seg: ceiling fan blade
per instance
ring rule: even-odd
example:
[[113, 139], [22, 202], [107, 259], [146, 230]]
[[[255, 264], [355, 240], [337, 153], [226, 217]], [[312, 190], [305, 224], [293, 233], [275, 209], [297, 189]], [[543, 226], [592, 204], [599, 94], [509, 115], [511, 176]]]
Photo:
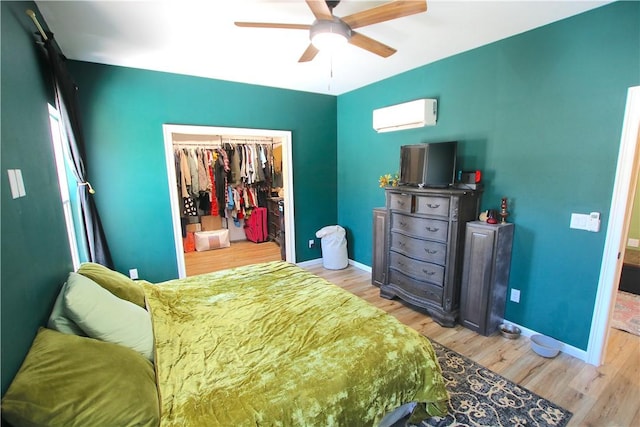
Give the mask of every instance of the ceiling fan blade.
[[353, 29], [354, 29], [374, 24], [394, 19], [423, 12], [427, 10], [426, 0], [397, 0], [363, 11], [355, 13], [346, 17], [340, 18]]
[[356, 46], [380, 56], [385, 58], [390, 56], [394, 54], [397, 50], [386, 45], [373, 39], [353, 31], [350, 40], [349, 38], [349, 43]]
[[239, 27], [262, 28], [290, 29], [294, 29], [309, 30], [311, 26], [304, 24], [294, 24], [272, 23], [245, 22], [235, 22], [235, 25]]
[[333, 16], [331, 11], [325, 1], [326, 0], [306, 0], [307, 5], [308, 5], [316, 19], [321, 20], [332, 20]]
[[298, 62], [308, 62], [314, 59], [317, 54], [319, 51], [313, 44], [309, 44], [309, 45], [305, 51], [300, 58]]

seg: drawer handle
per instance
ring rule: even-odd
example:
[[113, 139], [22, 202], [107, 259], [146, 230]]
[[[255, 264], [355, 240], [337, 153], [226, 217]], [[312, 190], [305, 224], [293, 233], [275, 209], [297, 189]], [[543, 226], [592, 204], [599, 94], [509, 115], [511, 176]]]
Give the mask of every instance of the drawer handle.
[[429, 208], [436, 209], [440, 207], [440, 204], [432, 204], [428, 203], [427, 205]]
[[428, 276], [431, 276], [436, 274], [435, 272], [426, 270], [426, 269], [421, 270]]
[[399, 222], [402, 227], [406, 227], [407, 225], [408, 224], [403, 221], [401, 221]]
[[398, 261], [398, 265], [402, 267], [406, 267], [406, 264], [400, 261]]
[[439, 231], [439, 228], [426, 227], [426, 230], [430, 232], [435, 232]]
[[402, 241], [399, 241], [398, 244], [400, 247], [405, 247], [406, 245], [406, 243]]
[[439, 251], [435, 250], [431, 250], [426, 248], [424, 250], [429, 254], [435, 254]]
[[401, 206], [404, 206], [405, 204], [405, 202], [403, 201], [396, 201], [397, 204]]

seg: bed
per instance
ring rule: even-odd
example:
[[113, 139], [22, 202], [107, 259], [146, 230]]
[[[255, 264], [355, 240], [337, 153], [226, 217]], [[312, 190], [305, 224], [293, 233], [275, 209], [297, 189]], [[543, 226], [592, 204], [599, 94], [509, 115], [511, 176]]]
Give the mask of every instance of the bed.
[[352, 426], [385, 424], [396, 408], [410, 408], [413, 421], [446, 414], [448, 396], [435, 354], [427, 338], [352, 294], [292, 264], [279, 261], [248, 266], [156, 284], [131, 279], [96, 264], [84, 264], [77, 273], [71, 273], [61, 291], [46, 328], [41, 328], [20, 370], [2, 400], [3, 418], [13, 425], [66, 425], [230, 426], [257, 425]]

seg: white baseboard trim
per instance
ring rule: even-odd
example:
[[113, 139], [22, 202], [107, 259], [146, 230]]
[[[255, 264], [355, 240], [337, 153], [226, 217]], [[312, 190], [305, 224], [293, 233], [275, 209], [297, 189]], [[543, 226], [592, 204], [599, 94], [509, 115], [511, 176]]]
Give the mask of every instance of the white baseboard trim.
[[302, 262], [297, 263], [295, 264], [301, 267], [309, 267], [314, 266], [318, 264], [322, 264], [322, 258], [319, 258], [315, 259]]
[[[561, 342], [562, 345], [561, 352], [577, 358], [585, 362], [587, 361], [587, 352], [565, 343]], [[540, 334], [539, 332], [532, 330], [512, 322], [505, 320], [505, 324], [511, 324], [520, 328], [522, 336], [529, 337], [533, 335]]]
[[[315, 259], [302, 262], [295, 264], [301, 267], [309, 267], [317, 265], [322, 263], [323, 262], [322, 258], [317, 258]], [[351, 265], [357, 268], [370, 273], [372, 271], [371, 267], [353, 260], [349, 259], [348, 261], [349, 265]]]
[[361, 263], [349, 259], [349, 264], [357, 268], [370, 273], [372, 272], [372, 268], [371, 267]]

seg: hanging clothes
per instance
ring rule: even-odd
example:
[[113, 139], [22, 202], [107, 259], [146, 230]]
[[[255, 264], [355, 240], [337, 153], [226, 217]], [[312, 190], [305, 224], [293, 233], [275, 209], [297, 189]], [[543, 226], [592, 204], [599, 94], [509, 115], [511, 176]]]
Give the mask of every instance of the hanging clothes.
[[237, 147], [229, 146], [228, 153], [230, 158], [231, 178], [231, 182], [234, 184], [238, 184], [241, 180], [240, 154]]
[[225, 210], [227, 202], [226, 187], [227, 187], [226, 172], [224, 168], [224, 162], [221, 156], [219, 156], [215, 162], [215, 171], [214, 173], [216, 185], [216, 195], [218, 208], [218, 212], [221, 217], [225, 217]]
[[272, 156], [272, 144], [264, 144], [257, 142], [238, 143], [224, 142], [220, 139], [220, 145], [199, 146], [197, 141], [189, 141], [188, 146], [174, 149], [176, 176], [176, 187], [181, 199], [181, 214], [183, 218], [202, 215], [219, 215], [239, 221], [250, 213], [253, 208], [266, 205], [266, 199], [271, 194]]
[[190, 190], [191, 195], [197, 195], [199, 188], [198, 171], [198, 167], [197, 154], [195, 148], [188, 151], [187, 157], [191, 178], [191, 192]]
[[180, 173], [181, 195], [183, 197], [190, 197], [189, 188], [191, 185], [191, 173], [189, 167], [187, 156], [183, 149], [178, 150], [178, 155], [180, 159]]
[[218, 200], [216, 196], [216, 185], [215, 181], [214, 172], [215, 161], [217, 157], [213, 151], [207, 149], [208, 162], [207, 164], [208, 168], [208, 172], [211, 184], [211, 191], [209, 192], [209, 196], [211, 207], [210, 211], [212, 215], [216, 216], [220, 216], [218, 204]]

